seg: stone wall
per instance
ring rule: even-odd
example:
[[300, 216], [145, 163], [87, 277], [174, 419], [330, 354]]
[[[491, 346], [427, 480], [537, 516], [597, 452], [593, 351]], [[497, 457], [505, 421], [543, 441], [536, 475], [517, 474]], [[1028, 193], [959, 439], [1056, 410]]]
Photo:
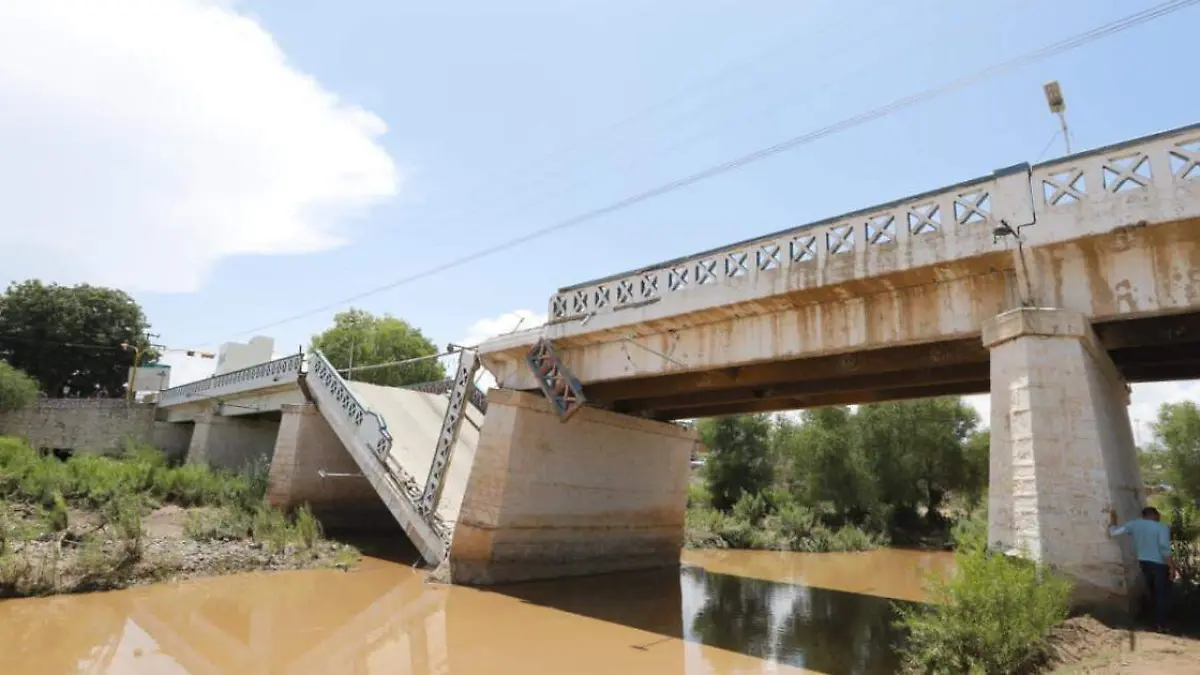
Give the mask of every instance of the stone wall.
[[188, 425], [171, 425], [155, 421], [156, 410], [153, 404], [129, 403], [123, 400], [103, 399], [43, 399], [21, 411], [0, 415], [0, 434], [27, 438], [33, 446], [41, 448], [68, 449], [78, 452], [96, 452], [119, 447], [127, 440], [156, 445], [170, 453], [183, 454], [190, 436]]

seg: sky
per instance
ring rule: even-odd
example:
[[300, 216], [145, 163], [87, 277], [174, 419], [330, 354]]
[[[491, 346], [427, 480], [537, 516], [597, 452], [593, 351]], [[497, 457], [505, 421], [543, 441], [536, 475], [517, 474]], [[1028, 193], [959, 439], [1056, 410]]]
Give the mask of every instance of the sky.
[[[1062, 82], [1075, 149], [1084, 149], [1198, 121], [1200, 90], [1180, 78], [1193, 60], [1198, 6], [672, 193], [434, 274], [443, 264], [765, 146], [827, 125], [1156, 4], [1157, 0], [1078, 0], [969, 3], [938, 0], [733, 1], [449, 0], [437, 3], [386, 0], [11, 0], [0, 5], [0, 281], [26, 279], [119, 286], [132, 292], [167, 346], [215, 350], [221, 342], [269, 334], [280, 352], [295, 351], [349, 305], [405, 318], [439, 344], [468, 343], [542, 320], [554, 289], [968, 179], [1020, 162], [1051, 158], [1064, 152], [1040, 86], [1052, 78]], [[1162, 401], [1200, 397], [1196, 382], [1135, 386], [1132, 414], [1143, 425]], [[172, 353], [173, 385], [206, 376], [214, 363]], [[971, 398], [987, 420], [987, 397]], [[408, 279], [380, 293], [354, 297]]]

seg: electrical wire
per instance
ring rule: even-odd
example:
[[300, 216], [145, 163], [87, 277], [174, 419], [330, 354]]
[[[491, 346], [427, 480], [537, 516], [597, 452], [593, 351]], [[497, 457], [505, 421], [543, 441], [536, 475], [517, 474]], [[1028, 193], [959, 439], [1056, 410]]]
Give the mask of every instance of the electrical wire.
[[333, 309], [450, 270], [546, 236], [584, 223], [732, 171], [823, 138], [954, 92], [1015, 69], [1080, 47], [1197, 4], [1200, 0], [1171, 0], [991, 66], [818, 129], [791, 138], [619, 200], [527, 233], [518, 237], [476, 251], [334, 302], [234, 334], [230, 339], [271, 328]]
[[0, 334], [0, 342], [7, 341], [23, 342], [23, 343], [66, 347], [70, 348], [91, 349], [97, 349], [121, 351], [124, 349], [120, 346], [63, 342], [31, 338], [8, 334]]

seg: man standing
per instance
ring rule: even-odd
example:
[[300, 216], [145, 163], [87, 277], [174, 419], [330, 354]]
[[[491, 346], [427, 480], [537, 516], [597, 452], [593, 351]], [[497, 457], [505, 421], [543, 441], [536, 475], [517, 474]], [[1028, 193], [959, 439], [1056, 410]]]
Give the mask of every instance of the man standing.
[[1136, 554], [1149, 593], [1153, 603], [1155, 628], [1160, 629], [1165, 627], [1171, 599], [1171, 580], [1175, 575], [1175, 571], [1168, 527], [1160, 522], [1160, 514], [1156, 508], [1147, 505], [1142, 511], [1142, 517], [1131, 521], [1118, 527], [1116, 510], [1110, 510], [1110, 537], [1127, 534], [1132, 536]]

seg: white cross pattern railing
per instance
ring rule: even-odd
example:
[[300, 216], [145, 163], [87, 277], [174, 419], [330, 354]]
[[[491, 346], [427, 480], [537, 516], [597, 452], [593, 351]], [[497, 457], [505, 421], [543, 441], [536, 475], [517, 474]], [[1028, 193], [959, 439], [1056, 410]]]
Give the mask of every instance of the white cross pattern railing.
[[[789, 293], [843, 280], [822, 272], [887, 250], [907, 252], [894, 258], [913, 266], [933, 264], [950, 258], [981, 253], [981, 242], [1003, 249], [1007, 242], [993, 240], [991, 235], [1002, 219], [1015, 228], [1032, 224], [1058, 226], [1057, 216], [1088, 205], [1106, 205], [1121, 199], [1122, 217], [1136, 215], [1130, 208], [1156, 194], [1170, 195], [1182, 185], [1193, 191], [1200, 182], [1200, 125], [1193, 125], [1036, 165], [1021, 164], [971, 181], [657, 265], [562, 289], [549, 299], [549, 323], [561, 323], [643, 307], [674, 297], [688, 300], [671, 306], [684, 312], [711, 304], [695, 296], [710, 296], [712, 306], [730, 302], [730, 288], [753, 288], [760, 279], [794, 274]], [[851, 274], [869, 275], [870, 267], [860, 263]], [[1038, 239], [1044, 242], [1058, 235], [1042, 231]], [[1146, 208], [1146, 216], [1156, 215]]]
[[159, 406], [169, 406], [192, 402], [279, 385], [297, 382], [304, 363], [304, 353], [298, 353], [286, 357], [175, 387], [162, 392], [159, 397]]

